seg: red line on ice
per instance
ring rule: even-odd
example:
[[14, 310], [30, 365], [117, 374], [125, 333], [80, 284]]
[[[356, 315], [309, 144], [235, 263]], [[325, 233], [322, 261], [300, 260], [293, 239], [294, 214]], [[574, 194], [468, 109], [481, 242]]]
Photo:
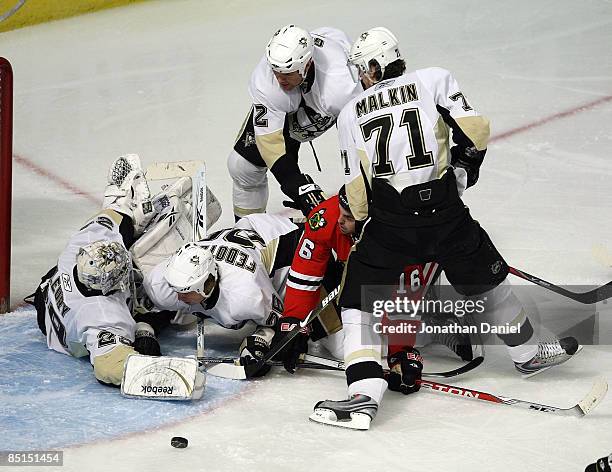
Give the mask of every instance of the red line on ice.
[[67, 180], [38, 165], [29, 159], [18, 155], [13, 155], [13, 160], [20, 165], [36, 174], [53, 182], [58, 186], [65, 189], [74, 194], [82, 197], [88, 200], [95, 205], [101, 205], [101, 199], [81, 189]]
[[505, 139], [514, 135], [539, 127], [556, 120], [560, 119], [585, 111], [612, 100], [612, 96], [606, 96], [587, 103], [549, 116], [527, 124], [506, 131], [496, 135], [492, 136], [489, 142], [492, 142]]
[[[595, 100], [532, 122], [506, 131], [491, 137], [490, 142], [502, 140], [523, 132], [539, 127], [556, 120], [564, 118], [585, 111], [612, 100], [612, 96], [604, 96]], [[64, 179], [41, 167], [32, 161], [21, 156], [14, 155], [13, 158], [19, 164], [40, 176], [49, 179], [57, 185], [67, 190], [76, 195], [83, 197], [96, 205], [100, 205], [100, 199], [89, 193], [79, 188], [75, 185]]]

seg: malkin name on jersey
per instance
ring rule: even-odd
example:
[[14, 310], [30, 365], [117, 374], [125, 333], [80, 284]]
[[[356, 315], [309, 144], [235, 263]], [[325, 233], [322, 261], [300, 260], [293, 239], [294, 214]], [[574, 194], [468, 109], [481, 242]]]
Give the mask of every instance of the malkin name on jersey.
[[[370, 95], [355, 103], [355, 111], [358, 118], [371, 112], [392, 106], [401, 105], [413, 101], [419, 100], [416, 85], [413, 83], [395, 87], [391, 87], [385, 90]], [[383, 83], [382, 86], [388, 86], [392, 84]]]

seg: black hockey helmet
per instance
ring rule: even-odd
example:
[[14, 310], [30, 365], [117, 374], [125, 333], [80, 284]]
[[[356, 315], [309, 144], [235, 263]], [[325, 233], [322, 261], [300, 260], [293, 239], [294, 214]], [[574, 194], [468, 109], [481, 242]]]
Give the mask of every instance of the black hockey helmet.
[[342, 208], [348, 212], [352, 213], [349, 204], [346, 192], [346, 187], [344, 184], [340, 189], [338, 195], [339, 199], [339, 203]]

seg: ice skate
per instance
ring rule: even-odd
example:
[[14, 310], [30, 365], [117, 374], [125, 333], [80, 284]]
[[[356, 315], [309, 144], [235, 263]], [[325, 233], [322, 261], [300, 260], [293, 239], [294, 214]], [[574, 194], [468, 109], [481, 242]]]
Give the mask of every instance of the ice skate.
[[338, 401], [327, 400], [318, 402], [314, 407], [314, 411], [309, 418], [312, 421], [329, 425], [359, 430], [368, 430], [370, 426], [370, 422], [376, 415], [378, 407], [377, 403], [368, 396], [357, 394], [346, 400]]
[[538, 352], [533, 358], [526, 362], [521, 363], [515, 362], [516, 369], [525, 377], [530, 377], [562, 363], [566, 362], [582, 350], [582, 346], [580, 346], [575, 338], [571, 337], [560, 338], [548, 341], [541, 341], [538, 345]]
[[[450, 332], [446, 333], [441, 333], [435, 332], [432, 337], [432, 341], [433, 343], [445, 345], [464, 361], [469, 361], [473, 360], [473, 353], [471, 340], [469, 334], [459, 333], [454, 333]], [[461, 326], [465, 325], [464, 321], [454, 316], [443, 316], [437, 315], [427, 320], [427, 324], [440, 327], [457, 325]]]

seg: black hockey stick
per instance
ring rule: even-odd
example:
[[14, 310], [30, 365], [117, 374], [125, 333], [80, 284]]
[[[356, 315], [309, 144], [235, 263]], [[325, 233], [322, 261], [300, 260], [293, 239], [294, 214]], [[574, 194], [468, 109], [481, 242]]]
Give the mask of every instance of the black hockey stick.
[[[345, 362], [307, 354], [303, 354], [297, 365], [300, 368], [337, 371], [345, 371]], [[220, 368], [213, 366], [208, 369], [208, 373], [216, 376], [235, 379], [245, 379], [242, 377], [236, 377], [235, 372], [240, 371], [242, 366], [238, 365], [236, 359], [231, 357], [207, 357], [200, 359], [207, 364], [232, 364], [229, 369], [224, 367]], [[440, 378], [448, 378], [461, 375], [474, 369], [484, 362], [484, 355], [480, 355], [458, 368], [449, 371], [441, 372], [422, 372], [423, 377]], [[271, 361], [267, 363], [274, 366], [283, 366], [283, 361]], [[232, 367], [239, 367], [238, 371]]]
[[509, 268], [510, 273], [518, 277], [548, 289], [554, 292], [584, 304], [593, 304], [612, 298], [612, 281], [604, 285], [587, 292], [580, 293], [576, 292], [573, 292], [529, 274], [512, 267]]
[[[436, 378], [448, 378], [460, 375], [468, 372], [479, 366], [484, 360], [484, 349], [481, 355], [476, 357], [461, 367], [449, 371], [441, 372], [423, 372], [421, 376]], [[308, 354], [303, 358], [311, 363], [320, 363], [322, 362], [332, 370], [345, 370], [345, 362], [314, 356]], [[299, 367], [303, 367], [302, 364], [298, 364]]]
[[208, 373], [221, 377], [242, 380], [252, 378], [265, 364], [270, 363], [272, 358], [278, 354], [281, 350], [299, 334], [301, 329], [309, 325], [314, 319], [318, 317], [321, 313], [336, 297], [339, 293], [341, 287], [339, 286], [329, 292], [306, 317], [303, 321], [296, 325], [281, 338], [260, 360], [255, 363], [244, 366], [233, 364], [216, 364], [206, 369]]
[[567, 416], [575, 416], [582, 417], [588, 414], [602, 401], [606, 394], [608, 389], [608, 385], [604, 377], [596, 379], [591, 390], [581, 401], [569, 408], [564, 408], [545, 405], [533, 402], [515, 399], [507, 397], [499, 396], [465, 387], [460, 387], [424, 380], [418, 381], [422, 388], [426, 388], [431, 390], [457, 396], [470, 398], [488, 402], [519, 407], [530, 410]]

